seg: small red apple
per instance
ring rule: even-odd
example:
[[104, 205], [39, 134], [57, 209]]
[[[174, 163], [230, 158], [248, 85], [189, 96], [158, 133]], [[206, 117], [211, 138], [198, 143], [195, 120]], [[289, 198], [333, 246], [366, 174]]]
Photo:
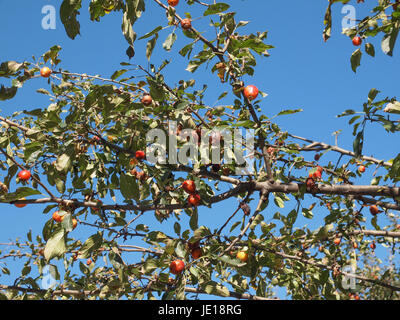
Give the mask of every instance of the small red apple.
[[182, 29], [187, 30], [191, 28], [192, 27], [191, 20], [188, 18], [183, 19], [181, 21], [181, 25]]
[[181, 260], [176, 260], [172, 261], [169, 267], [171, 273], [176, 275], [181, 273], [184, 270], [185, 266], [184, 262]]
[[360, 46], [362, 42], [362, 41], [361, 37], [357, 36], [353, 38], [352, 41], [353, 45], [356, 46]]
[[199, 194], [191, 194], [190, 196], [189, 194], [188, 200], [189, 204], [191, 204], [193, 206], [198, 206], [200, 204], [201, 200], [201, 198]]
[[179, 0], [168, 0], [168, 4], [173, 7], [177, 6], [179, 2]]
[[139, 151], [136, 151], [135, 156], [138, 160], [142, 160], [145, 159], [145, 152], [141, 150], [137, 150]]
[[375, 205], [370, 206], [370, 210], [369, 208], [371, 214], [375, 216], [377, 214], [380, 212], [379, 208]]
[[182, 187], [184, 191], [190, 194], [192, 194], [196, 192], [196, 186], [194, 181], [192, 180], [186, 180], [182, 183]]
[[201, 248], [198, 247], [198, 248], [193, 249], [191, 252], [191, 254], [192, 258], [196, 260], [197, 259], [201, 257], [202, 256], [202, 252]]
[[244, 92], [244, 96], [250, 101], [255, 100], [258, 95], [259, 91], [257, 87], [253, 85], [249, 85], [245, 87]]
[[151, 105], [153, 101], [151, 96], [148, 94], [146, 94], [142, 97], [141, 102], [144, 106], [149, 106]]
[[31, 172], [28, 170], [23, 170], [19, 172], [18, 175], [19, 180], [23, 181], [27, 181], [29, 180], [31, 176]]

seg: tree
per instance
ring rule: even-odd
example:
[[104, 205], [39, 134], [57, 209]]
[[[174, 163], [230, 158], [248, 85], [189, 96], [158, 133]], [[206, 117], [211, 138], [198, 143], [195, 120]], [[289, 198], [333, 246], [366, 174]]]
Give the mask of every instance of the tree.
[[[5, 177], [0, 186], [2, 204], [34, 207], [38, 204], [48, 204], [44, 211], [50, 218], [35, 239], [29, 231], [26, 241], [17, 240], [11, 244], [16, 249], [2, 253], [1, 259], [13, 257], [24, 260], [24, 267], [13, 285], [1, 285], [1, 298], [82, 298], [175, 299], [194, 298], [197, 294], [246, 299], [275, 299], [273, 288], [286, 287], [292, 299], [398, 299], [400, 290], [399, 273], [393, 263], [385, 264], [372, 254], [378, 243], [391, 247], [393, 258], [398, 254], [397, 240], [400, 236], [398, 217], [394, 212], [400, 209], [400, 189], [394, 185], [400, 180], [400, 154], [388, 161], [363, 155], [365, 128], [369, 122], [379, 123], [392, 134], [400, 130], [400, 122], [396, 118], [400, 104], [395, 98], [378, 100], [379, 90], [371, 89], [361, 112], [347, 110], [340, 116], [351, 116], [349, 122], [354, 128], [354, 150], [349, 150], [285, 132], [271, 119], [259, 112], [264, 93], [241, 80], [256, 73], [257, 57], [268, 57], [267, 31], [244, 35], [240, 29], [248, 24], [239, 20], [228, 4], [190, 0], [185, 1], [205, 17], [210, 17], [211, 29], [216, 36], [209, 39], [196, 28], [196, 21], [178, 14], [180, 6], [169, 6], [166, 1], [152, 0], [160, 8], [159, 15], [166, 14], [168, 26], [157, 26], [138, 39], [148, 39], [146, 55], [149, 60], [164, 29], [172, 29], [163, 44], [165, 50], [172, 51], [179, 31], [184, 34], [187, 43], [178, 53], [189, 60], [186, 70], [195, 74], [208, 64], [224, 86], [229, 86], [233, 92], [222, 92], [218, 100], [231, 96], [231, 105], [207, 106], [206, 88], [197, 91], [194, 80], [182, 80], [174, 87], [162, 73], [170, 61], [147, 67], [127, 62], [109, 78], [67, 71], [60, 67], [60, 46], [54, 46], [37, 60], [21, 62], [7, 61], [0, 65], [0, 77], [12, 80], [12, 85], [0, 89], [0, 100], [12, 99], [27, 81], [39, 76], [48, 77], [48, 88], [37, 90], [50, 98], [50, 105], [46, 108], [20, 112], [12, 118], [1, 117], [0, 166]], [[359, 21], [356, 28], [344, 31], [351, 39], [358, 35], [364, 40], [383, 34], [382, 47], [387, 54], [392, 54], [399, 28], [398, 2], [379, 0], [373, 16]], [[133, 26], [145, 9], [146, 1], [92, 0], [89, 7], [91, 21], [99, 21], [105, 14], [123, 12], [122, 31], [128, 43], [127, 57], [134, 58], [136, 35]], [[230, 145], [229, 136], [214, 128], [254, 130], [254, 149], [241, 140], [240, 150], [250, 149], [251, 166], [240, 172], [243, 154], [230, 152], [233, 161], [203, 162], [188, 152], [200, 148], [223, 155]], [[198, 224], [199, 208], [234, 199], [240, 200], [236, 209], [218, 228]], [[77, 18], [82, 5], [80, 0], [64, 0], [60, 8], [60, 16], [68, 36], [73, 39], [81, 32]], [[154, 149], [172, 159], [174, 139], [181, 154], [189, 154], [187, 163], [150, 162]], [[39, 285], [46, 267], [58, 281], [61, 261], [66, 269], [63, 282], [46, 290]], [[327, 214], [321, 226], [312, 230], [295, 222], [302, 216], [312, 220], [314, 207]], [[167, 233], [139, 223], [141, 217], [151, 214], [162, 223], [173, 222], [173, 232]], [[370, 185], [357, 185], [358, 177], [373, 166], [384, 168], [385, 174], [375, 176]], [[337, 1], [330, 1], [325, 17], [324, 39], [328, 41], [332, 25], [331, 8]], [[148, 132], [167, 133], [169, 141], [148, 142]], [[339, 166], [332, 162], [324, 165], [320, 159], [328, 152], [337, 153]], [[358, 48], [350, 60], [354, 72], [360, 64], [362, 52]], [[78, 239], [81, 226], [92, 227], [92, 235], [86, 239]], [[281, 209], [267, 220], [268, 209], [274, 204]], [[348, 267], [356, 264], [359, 256], [364, 269], [352, 271]], [[30, 276], [34, 263], [42, 274], [38, 277]], [[365, 51], [371, 55], [374, 51], [372, 44], [366, 42]], [[295, 114], [302, 110], [286, 110], [277, 115]], [[305, 161], [305, 154], [314, 154], [314, 161]], [[377, 221], [380, 215], [386, 215], [390, 222]], [[344, 285], [354, 280], [360, 281], [356, 287]], [[287, 210], [289, 201], [296, 204], [296, 209]], [[367, 221], [373, 225], [374, 230], [366, 229]], [[25, 169], [32, 174], [17, 175]], [[305, 205], [310, 197], [314, 202], [309, 206]], [[5, 266], [2, 273], [10, 273]]]

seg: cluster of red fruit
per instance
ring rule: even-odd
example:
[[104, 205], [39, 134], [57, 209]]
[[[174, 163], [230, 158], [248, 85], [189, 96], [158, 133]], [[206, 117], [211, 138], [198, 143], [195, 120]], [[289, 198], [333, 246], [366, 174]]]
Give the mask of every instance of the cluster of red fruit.
[[130, 174], [136, 178], [137, 179], [143, 182], [143, 181], [147, 180], [148, 176], [147, 175], [144, 171], [137, 171], [136, 169], [132, 169], [131, 171], [130, 169]]
[[323, 168], [321, 166], [317, 166], [316, 171], [312, 172], [309, 173], [309, 178], [314, 178], [312, 179], [320, 180], [322, 177]]
[[[181, 27], [185, 30], [191, 29], [191, 19], [187, 18], [181, 20]], [[168, 2], [169, 6], [174, 7], [178, 5], [179, 4], [179, 0], [168, 0]]]
[[358, 294], [350, 293], [349, 294], [349, 298], [352, 299], [356, 300], [360, 300], [360, 298]]
[[189, 204], [193, 206], [198, 206], [201, 202], [201, 198], [199, 194], [198, 194], [196, 190], [196, 186], [193, 180], [185, 180], [182, 184], [182, 186], [183, 190], [189, 194], [188, 201]]
[[[52, 216], [53, 220], [58, 223], [62, 222], [65, 217], [65, 214], [60, 215], [60, 213], [59, 211], [55, 211]], [[74, 217], [72, 220], [73, 229], [77, 228], [78, 222]]]

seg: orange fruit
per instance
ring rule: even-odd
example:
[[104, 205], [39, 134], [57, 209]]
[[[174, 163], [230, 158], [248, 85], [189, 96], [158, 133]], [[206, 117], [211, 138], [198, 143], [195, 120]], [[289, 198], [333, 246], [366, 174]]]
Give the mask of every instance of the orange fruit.
[[60, 211], [55, 211], [52, 216], [53, 220], [57, 222], [61, 222], [63, 219], [64, 215], [60, 215], [59, 212]]
[[243, 251], [239, 251], [236, 256], [237, 258], [243, 262], [246, 262], [248, 259], [248, 255], [247, 253]]
[[[25, 207], [27, 205], [25, 204], [14, 204], [16, 207], [21, 208]], [[26, 200], [26, 198], [20, 198], [22, 199], [18, 199], [21, 200]]]
[[43, 67], [40, 71], [41, 76], [47, 78], [51, 75], [52, 71], [51, 69], [47, 67]]

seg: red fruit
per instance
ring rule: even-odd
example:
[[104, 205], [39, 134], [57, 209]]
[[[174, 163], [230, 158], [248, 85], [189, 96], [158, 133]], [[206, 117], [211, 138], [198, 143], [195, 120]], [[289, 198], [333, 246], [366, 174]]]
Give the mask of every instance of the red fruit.
[[191, 251], [191, 255], [193, 259], [197, 259], [201, 257], [202, 256], [202, 252], [201, 248], [196, 248]]
[[91, 259], [87, 259], [86, 264], [88, 265], [92, 264], [92, 260]]
[[188, 202], [193, 206], [198, 206], [200, 204], [201, 200], [201, 198], [199, 194], [191, 194], [188, 198]]
[[314, 157], [315, 162], [316, 161], [320, 161], [319, 160], [321, 156], [320, 154], [316, 154]]
[[141, 150], [137, 150], [139, 151], [136, 151], [135, 156], [138, 160], [142, 160], [145, 159], [145, 152]]
[[356, 249], [358, 248], [358, 246], [357, 242], [353, 242], [353, 248]]
[[373, 215], [375, 215], [379, 213], [380, 212], [379, 208], [375, 205], [371, 205], [373, 206], [370, 206], [370, 213]]
[[43, 67], [40, 71], [41, 76], [47, 78], [51, 75], [52, 71], [47, 67]]
[[19, 172], [18, 175], [19, 180], [24, 181], [28, 181], [30, 179], [31, 175], [30, 171], [28, 170], [23, 170]]
[[[25, 207], [27, 205], [25, 204], [14, 204], [16, 207], [21, 208]], [[21, 200], [26, 200], [26, 198], [20, 198], [22, 199], [18, 199]]]
[[61, 215], [60, 216], [59, 211], [55, 211], [52, 216], [53, 220], [57, 222], [61, 222], [63, 219], [63, 215]]
[[316, 179], [321, 179], [322, 176], [321, 171], [317, 171], [319, 170], [315, 171], [313, 174], [313, 177]]
[[151, 105], [153, 101], [151, 96], [149, 94], [145, 94], [142, 98], [141, 103], [146, 106], [147, 106]]
[[353, 38], [352, 41], [354, 46], [360, 46], [362, 42], [362, 41], [361, 37], [357, 36]]
[[172, 261], [169, 267], [171, 273], [176, 275], [181, 273], [184, 270], [185, 266], [184, 262], [181, 260], [176, 260]]
[[362, 165], [360, 166], [359, 166], [358, 170], [360, 173], [364, 173], [366, 169], [366, 167]]
[[341, 238], [337, 238], [339, 237], [335, 238], [333, 242], [334, 242], [335, 245], [339, 245], [341, 242]]
[[248, 85], [250, 86], [245, 87], [244, 92], [244, 96], [250, 101], [254, 100], [258, 95], [259, 91], [257, 87], [253, 85]]
[[179, 0], [168, 0], [168, 4], [173, 7], [177, 6], [179, 2]]
[[193, 180], [187, 180], [182, 183], [182, 187], [184, 191], [190, 194], [192, 194], [196, 192], [196, 186]]
[[192, 27], [191, 22], [192, 21], [188, 18], [184, 18], [186, 19], [182, 19], [181, 22], [181, 27], [185, 30], [187, 30], [191, 28]]
[[78, 221], [74, 218], [72, 219], [73, 229], [75, 229], [77, 227], [78, 223]]
[[373, 251], [374, 250], [376, 249], [376, 245], [373, 241], [370, 245], [370, 247]]
[[323, 168], [321, 166], [317, 166], [317, 171], [318, 171], [322, 173], [323, 172]]

